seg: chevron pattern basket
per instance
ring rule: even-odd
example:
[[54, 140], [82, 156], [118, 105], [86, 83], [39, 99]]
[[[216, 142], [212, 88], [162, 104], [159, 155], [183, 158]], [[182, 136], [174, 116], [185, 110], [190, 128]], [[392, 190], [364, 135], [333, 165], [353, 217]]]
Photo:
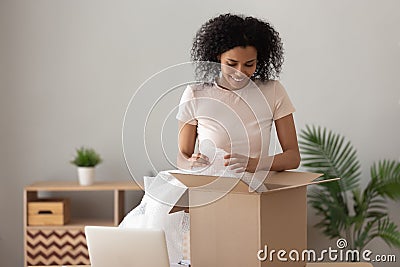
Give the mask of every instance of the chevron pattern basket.
[[29, 229], [27, 232], [27, 265], [30, 266], [57, 265], [90, 265], [87, 245], [85, 237], [84, 230], [80, 229], [54, 230], [39, 230]]

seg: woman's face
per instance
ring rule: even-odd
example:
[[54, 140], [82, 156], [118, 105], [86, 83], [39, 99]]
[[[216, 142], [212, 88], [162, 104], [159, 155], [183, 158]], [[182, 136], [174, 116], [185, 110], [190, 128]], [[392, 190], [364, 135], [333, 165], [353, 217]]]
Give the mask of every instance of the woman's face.
[[242, 88], [247, 85], [256, 68], [257, 58], [257, 51], [255, 47], [251, 46], [242, 47], [238, 46], [221, 54], [219, 57], [221, 64], [222, 80], [220, 84], [233, 90]]

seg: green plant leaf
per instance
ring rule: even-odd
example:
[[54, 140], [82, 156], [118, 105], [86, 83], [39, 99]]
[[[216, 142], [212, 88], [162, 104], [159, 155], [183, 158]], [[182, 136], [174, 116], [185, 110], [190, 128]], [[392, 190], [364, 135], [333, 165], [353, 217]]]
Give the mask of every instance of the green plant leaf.
[[377, 226], [378, 218], [375, 218], [367, 223], [363, 230], [358, 232], [358, 234], [354, 241], [354, 248], [361, 250], [363, 249], [368, 242], [368, 240], [371, 240], [371, 232], [374, 226]]
[[320, 127], [311, 127], [307, 125], [305, 130], [301, 130], [299, 144], [302, 157], [302, 165], [313, 172], [323, 173], [325, 179], [340, 177], [341, 179], [339, 183], [341, 191], [349, 191], [358, 188], [360, 172], [360, 166], [356, 156], [356, 151], [349, 141], [345, 141], [344, 137], [327, 130]]
[[340, 204], [340, 200], [331, 196], [328, 192], [317, 190], [312, 190], [309, 197], [309, 202], [313, 208], [317, 210], [316, 214], [321, 216], [321, 221], [314, 226], [320, 228], [328, 237], [333, 238], [340, 237], [340, 231], [346, 228], [346, 224], [347, 210], [342, 208], [344, 206]]
[[[300, 132], [299, 144], [302, 157], [302, 166], [310, 171], [324, 174], [323, 179], [341, 177], [340, 181], [318, 184], [314, 189], [309, 191], [309, 203], [315, 210], [320, 219], [315, 226], [321, 229], [325, 235], [331, 238], [344, 237], [350, 242], [350, 247], [362, 249], [374, 238], [381, 238], [390, 246], [400, 247], [400, 234], [395, 224], [388, 219], [386, 198], [400, 200], [400, 166], [398, 161], [383, 160], [371, 166], [371, 178], [364, 190], [360, 191], [359, 182], [361, 173], [356, 151], [351, 144], [343, 137], [324, 128], [307, 125], [305, 129]], [[353, 199], [353, 210], [349, 209], [349, 199]]]
[[101, 158], [94, 149], [82, 147], [78, 149], [76, 149], [76, 154], [75, 158], [71, 161], [71, 163], [79, 167], [94, 167], [102, 162]]
[[400, 200], [400, 163], [397, 161], [392, 161], [384, 160], [379, 162], [376, 164], [372, 164], [370, 172], [372, 181], [375, 181], [376, 185], [374, 189], [375, 189], [377, 193], [381, 196], [385, 196], [393, 200]]
[[385, 218], [384, 220], [380, 220], [378, 223], [377, 236], [381, 237], [387, 244], [390, 248], [393, 244], [393, 246], [400, 247], [400, 233], [397, 228], [397, 225], [392, 222], [389, 218]]

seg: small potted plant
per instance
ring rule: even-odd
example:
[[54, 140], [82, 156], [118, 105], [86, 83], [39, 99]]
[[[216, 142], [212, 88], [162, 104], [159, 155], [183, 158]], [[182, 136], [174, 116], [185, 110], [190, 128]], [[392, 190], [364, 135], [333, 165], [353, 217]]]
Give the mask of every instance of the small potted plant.
[[78, 149], [76, 149], [76, 153], [75, 158], [70, 162], [73, 164], [77, 166], [78, 168], [78, 176], [80, 185], [84, 185], [85, 186], [90, 185], [94, 183], [94, 179], [95, 173], [94, 169], [96, 165], [101, 164], [102, 160], [98, 153], [93, 149], [89, 148], [82, 147]]

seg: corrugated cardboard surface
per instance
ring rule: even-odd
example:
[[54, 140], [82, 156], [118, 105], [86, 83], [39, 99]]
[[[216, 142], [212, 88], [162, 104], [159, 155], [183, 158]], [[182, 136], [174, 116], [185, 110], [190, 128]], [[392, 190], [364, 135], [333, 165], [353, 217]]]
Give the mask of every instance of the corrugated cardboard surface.
[[295, 185], [304, 185], [309, 184], [322, 175], [317, 173], [302, 172], [288, 171], [285, 171], [281, 172], [274, 172], [273, 175], [269, 176], [266, 180], [265, 184], [271, 184], [288, 185], [286, 186]]
[[308, 267], [372, 267], [374, 266], [370, 263], [360, 262], [356, 263], [309, 263], [305, 266]]
[[[221, 266], [241, 267], [246, 266], [305, 266], [305, 262], [280, 262], [274, 253], [271, 263], [269, 258], [261, 263], [256, 256], [258, 251], [268, 246], [268, 255], [272, 249], [277, 251], [281, 249], [289, 250], [294, 249], [300, 252], [307, 247], [307, 238], [306, 234], [307, 220], [306, 186], [267, 194], [255, 194], [251, 195], [239, 194], [229, 194], [218, 200], [207, 205], [190, 209], [191, 227], [191, 262], [194, 267]], [[193, 191], [190, 197], [197, 198], [202, 196], [205, 192]]]
[[262, 262], [262, 266], [293, 266], [304, 267], [305, 262], [284, 262], [278, 260], [276, 253], [272, 255], [272, 262], [269, 255], [272, 250], [278, 251], [284, 249], [287, 253], [284, 258], [290, 259], [288, 255], [289, 251], [294, 249], [301, 253], [301, 251], [307, 248], [307, 212], [306, 186], [260, 195], [260, 201], [261, 205], [260, 209], [261, 219], [261, 240], [260, 249], [264, 249], [267, 244], [268, 251], [267, 260]]
[[[255, 195], [250, 196], [242, 194], [232, 194], [208, 205], [203, 206], [190, 209], [190, 218], [191, 230], [190, 234], [191, 246], [191, 262], [193, 267], [226, 266], [260, 266], [256, 254], [259, 249], [260, 236], [259, 233], [259, 224], [260, 222], [258, 214], [259, 204], [259, 196]], [[202, 194], [202, 192], [194, 192], [194, 195], [198, 194]]]
[[[288, 254], [292, 250], [296, 250], [300, 253], [307, 248], [307, 185], [322, 182], [320, 181], [313, 182], [321, 174], [296, 172], [279, 172], [268, 177], [265, 184], [270, 190], [263, 193], [250, 192], [247, 184], [237, 179], [220, 177], [183, 174], [172, 174], [188, 187], [188, 191], [180, 201], [187, 203], [189, 199], [190, 225], [191, 230], [190, 237], [191, 259], [192, 267], [226, 266], [233, 267], [257, 267], [266, 266], [277, 267], [281, 266], [304, 267], [306, 262], [281, 262], [274, 253], [271, 263], [269, 254], [266, 261], [260, 261], [257, 256], [258, 250], [268, 248], [268, 254], [273, 250], [277, 251], [283, 248]], [[284, 257], [290, 259], [287, 253]]]
[[171, 174], [179, 180], [191, 190], [191, 189], [195, 188], [197, 190], [218, 192], [222, 192], [226, 193], [230, 191], [232, 192], [245, 193], [249, 193], [249, 188], [247, 184], [236, 178], [230, 178], [213, 176], [197, 175], [184, 174], [176, 173]]
[[[239, 179], [213, 176], [197, 175], [178, 173], [170, 173], [191, 190], [197, 190], [219, 192], [224, 193], [231, 192], [229, 193], [259, 194], [258, 192], [249, 192], [249, 186]], [[312, 184], [327, 182], [340, 179], [335, 177], [334, 179], [315, 181], [323, 174], [305, 172], [285, 171], [280, 172], [270, 172], [263, 184], [267, 187], [268, 191], [263, 193], [269, 193], [273, 191], [284, 190], [297, 187], [306, 186]]]

